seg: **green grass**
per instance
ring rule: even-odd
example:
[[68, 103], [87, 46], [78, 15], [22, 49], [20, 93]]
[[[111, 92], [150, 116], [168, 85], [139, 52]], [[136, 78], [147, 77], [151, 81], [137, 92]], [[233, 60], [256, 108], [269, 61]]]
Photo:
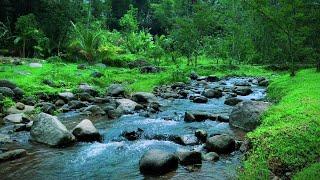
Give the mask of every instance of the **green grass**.
[[[231, 75], [237, 75], [241, 76], [245, 75], [252, 76], [268, 76], [272, 75], [258, 66], [257, 67], [241, 65], [238, 69], [235, 70], [225, 65], [214, 65], [212, 60], [206, 59], [202, 59], [198, 67], [187, 66], [185, 63], [178, 68], [173, 64], [164, 60], [162, 66], [165, 70], [162, 72], [154, 74], [141, 74], [138, 69], [132, 69], [111, 67], [103, 68], [96, 66], [89, 66], [89, 68], [84, 70], [78, 70], [76, 63], [55, 63], [49, 62], [43, 63], [43, 68], [31, 68], [27, 65], [15, 66], [6, 64], [0, 65], [0, 79], [7, 79], [13, 81], [27, 93], [27, 95], [33, 95], [42, 92], [49, 94], [53, 94], [68, 90], [74, 91], [80, 83], [87, 83], [93, 86], [102, 93], [104, 93], [106, 88], [109, 85], [113, 83], [120, 83], [125, 85], [129, 92], [146, 91], [151, 91], [156, 85], [169, 84], [176, 81], [187, 81], [187, 78], [191, 71], [195, 70], [197, 72], [202, 75], [208, 75], [212, 74], [220, 76]], [[45, 79], [53, 80], [57, 84], [65, 83], [65, 86], [60, 88], [54, 88], [42, 83]], [[94, 78], [90, 76], [95, 70], [104, 74], [103, 78]]]
[[[262, 179], [269, 179], [271, 171], [279, 175], [286, 172], [291, 172], [296, 173], [318, 161], [320, 156], [320, 79], [320, 73], [316, 73], [314, 69], [300, 71], [294, 79], [288, 75], [275, 79], [268, 89], [268, 96], [273, 99], [279, 102], [270, 109], [263, 117], [263, 123], [258, 129], [248, 134], [248, 138], [253, 142], [253, 149], [245, 163], [245, 169], [243, 175], [243, 179], [254, 179], [258, 177]], [[319, 171], [315, 172], [316, 167], [306, 172], [313, 171], [320, 177]]]

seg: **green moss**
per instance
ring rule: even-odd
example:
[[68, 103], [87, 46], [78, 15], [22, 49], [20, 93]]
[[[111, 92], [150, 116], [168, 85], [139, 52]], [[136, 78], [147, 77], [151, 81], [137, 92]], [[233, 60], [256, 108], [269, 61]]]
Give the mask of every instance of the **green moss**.
[[283, 76], [274, 80], [268, 89], [269, 97], [274, 100], [279, 101], [279, 103], [275, 105], [264, 115], [262, 125], [254, 131], [248, 134], [248, 138], [253, 142], [254, 148], [245, 163], [245, 168], [244, 177], [251, 179], [257, 177], [268, 177], [271, 171], [277, 174], [288, 172], [296, 172], [313, 163], [320, 157], [320, 108], [320, 74], [315, 72], [314, 69], [300, 71], [296, 77]]

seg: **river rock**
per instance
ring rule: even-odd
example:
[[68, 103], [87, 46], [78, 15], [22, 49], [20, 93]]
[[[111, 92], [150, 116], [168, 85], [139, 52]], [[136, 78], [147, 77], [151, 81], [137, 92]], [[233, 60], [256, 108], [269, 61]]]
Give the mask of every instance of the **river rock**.
[[120, 105], [116, 108], [118, 108], [125, 112], [125, 113], [129, 113], [133, 112], [138, 104], [138, 103], [135, 102], [129, 99], [117, 99], [116, 102]]
[[222, 135], [216, 135], [207, 139], [206, 145], [205, 148], [210, 152], [214, 152], [224, 154], [229, 153], [235, 150], [235, 141], [231, 136], [224, 134]]
[[141, 129], [139, 127], [137, 131], [127, 131], [123, 132], [122, 136], [123, 134], [123, 138], [124, 136], [127, 140], [131, 141], [134, 141], [140, 139], [140, 136], [141, 138], [143, 132], [145, 132]]
[[8, 114], [14, 114], [25, 113], [29, 113], [33, 111], [34, 111], [35, 107], [33, 106], [31, 106], [25, 105], [25, 108], [22, 110], [17, 109], [17, 108], [16, 106], [10, 107], [7, 111]]
[[62, 92], [64, 93], [59, 93], [58, 96], [62, 99], [68, 101], [73, 100], [75, 96], [74, 95], [73, 93], [69, 92]]
[[222, 91], [218, 90], [210, 89], [206, 89], [208, 90], [204, 90], [202, 93], [202, 95], [208, 98], [219, 98], [223, 96]]
[[234, 87], [236, 88], [232, 91], [238, 95], [242, 96], [246, 96], [251, 94], [253, 92], [250, 87]]
[[202, 157], [200, 152], [194, 151], [180, 151], [182, 152], [177, 152], [177, 155], [179, 159], [179, 163], [184, 166], [198, 164], [202, 164]]
[[208, 101], [208, 99], [206, 97], [202, 96], [198, 96], [194, 98], [193, 101], [195, 103], [207, 103]]
[[49, 145], [49, 146], [58, 147], [67, 146], [73, 144], [75, 140], [75, 138], [67, 129], [58, 119], [56, 116], [52, 116], [48, 114], [42, 113], [40, 113], [36, 118], [32, 126], [30, 134], [31, 135], [31, 139], [37, 142]]
[[18, 102], [17, 104], [16, 102], [16, 108], [19, 110], [24, 110], [25, 109], [25, 105], [22, 103]]
[[216, 82], [220, 80], [217, 76], [213, 75], [208, 76], [206, 79], [208, 82]]
[[217, 153], [213, 152], [209, 152], [209, 153], [204, 154], [202, 158], [204, 159], [202, 160], [209, 161], [218, 161], [219, 159], [219, 155]]
[[208, 135], [206, 131], [202, 129], [199, 129], [195, 131], [195, 136], [202, 142], [206, 142]]
[[17, 87], [12, 90], [14, 93], [14, 94], [15, 99], [19, 99], [18, 100], [22, 99], [25, 93], [24, 92], [21, 88]]
[[45, 113], [53, 115], [56, 110], [56, 106], [54, 104], [47, 102], [41, 102], [43, 103], [39, 103], [35, 106], [38, 107], [39, 107], [43, 113]]
[[243, 101], [244, 100], [242, 100], [238, 98], [233, 97], [231, 98], [227, 98], [224, 103], [225, 104], [230, 106], [234, 106]]
[[255, 101], [247, 101], [239, 103], [237, 106], [235, 106], [231, 113], [230, 118], [230, 124], [231, 126], [239, 128], [246, 131], [251, 131], [255, 129], [261, 123], [260, 118], [261, 114], [267, 110], [270, 105], [270, 103]]
[[258, 81], [258, 85], [260, 86], [267, 87], [269, 85], [269, 81], [265, 79], [265, 80]]
[[192, 122], [196, 121], [196, 119], [192, 113], [186, 112], [185, 111], [184, 121], [188, 122]]
[[120, 84], [113, 84], [109, 86], [107, 90], [107, 95], [114, 96], [112, 97], [117, 97], [122, 96], [122, 98], [125, 94], [125, 88]]
[[99, 106], [95, 105], [91, 105], [83, 109], [83, 112], [89, 112], [90, 114], [90, 115], [94, 116], [98, 116], [105, 115], [106, 113], [106, 112], [102, 110]]
[[182, 145], [186, 146], [190, 146], [199, 144], [198, 138], [196, 136], [192, 135], [183, 135], [181, 136], [177, 136], [174, 140], [176, 143]]
[[7, 87], [0, 87], [0, 92], [3, 96], [13, 98], [15, 95], [13, 91], [11, 91], [13, 90]]
[[0, 80], [0, 87], [6, 87], [12, 89], [14, 89], [18, 86], [16, 84], [8, 80]]
[[12, 123], [22, 123], [23, 121], [23, 114], [21, 113], [17, 114], [11, 114], [5, 117], [4, 116], [4, 121], [6, 121]]
[[82, 84], [80, 84], [78, 88], [79, 93], [80, 92], [84, 92], [88, 93], [93, 96], [97, 96], [98, 94], [98, 92], [94, 89], [95, 88], [85, 83]]
[[76, 100], [72, 100], [74, 101], [71, 101], [68, 103], [69, 107], [69, 109], [79, 109], [85, 107], [87, 107], [87, 104], [83, 102]]
[[100, 142], [102, 139], [102, 137], [91, 121], [87, 119], [86, 119], [82, 121], [72, 130], [72, 133], [76, 138], [78, 141], [87, 142], [91, 142], [96, 141]]
[[13, 150], [5, 152], [0, 154], [0, 163], [3, 162], [9, 161], [21, 158], [26, 156], [27, 155], [27, 151], [24, 149], [15, 149], [17, 150]]
[[155, 95], [151, 93], [143, 92], [138, 92], [132, 95], [132, 100], [140, 104], [148, 104], [152, 102], [157, 102], [157, 99]]
[[141, 173], [143, 174], [150, 175], [163, 175], [172, 171], [176, 170], [178, 166], [178, 161], [179, 163], [178, 157], [172, 153], [166, 152], [162, 150], [158, 150], [154, 149], [155, 150], [150, 150], [143, 155], [139, 163]]
[[233, 85], [238, 86], [251, 86], [249, 82], [243, 81], [238, 81], [240, 82], [235, 82], [235, 84]]
[[198, 76], [199, 77], [197, 73], [193, 71], [190, 73], [190, 79], [193, 80], [197, 80]]

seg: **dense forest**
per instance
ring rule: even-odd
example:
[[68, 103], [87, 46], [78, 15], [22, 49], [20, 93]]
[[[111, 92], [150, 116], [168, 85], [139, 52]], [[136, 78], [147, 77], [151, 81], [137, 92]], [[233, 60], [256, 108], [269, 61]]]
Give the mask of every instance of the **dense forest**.
[[0, 0], [0, 179], [178, 179], [229, 179], [318, 180], [320, 175], [320, 0]]
[[31, 57], [46, 58], [52, 56], [57, 56], [73, 61], [79, 59], [89, 61], [102, 61], [108, 63], [125, 59], [130, 54], [143, 56], [157, 61], [166, 55], [170, 55], [173, 61], [180, 56], [186, 57], [189, 63], [196, 64], [198, 57], [204, 55], [208, 57], [226, 59], [233, 63], [262, 64], [275, 64], [290, 67], [293, 74], [296, 66], [317, 64], [319, 69], [320, 40], [318, 36], [320, 29], [320, 5], [318, 1], [309, 1], [296, 0], [292, 1], [246, 0], [239, 1], [217, 0], [208, 0], [204, 1], [190, 0], [92, 0], [87, 1], [57, 0], [53, 1], [39, 0], [28, 1], [22, 0], [17, 1], [3, 0], [0, 5], [0, 15], [1, 27], [0, 31], [1, 53], [23, 57]]

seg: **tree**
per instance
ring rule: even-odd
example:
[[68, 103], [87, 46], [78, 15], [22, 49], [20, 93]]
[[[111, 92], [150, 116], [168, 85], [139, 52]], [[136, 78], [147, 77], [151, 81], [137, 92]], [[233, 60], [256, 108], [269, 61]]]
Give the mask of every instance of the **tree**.
[[131, 5], [129, 9], [125, 15], [120, 19], [120, 25], [122, 29], [125, 33], [136, 32], [138, 31], [139, 27], [138, 27], [139, 25], [137, 19], [137, 9], [135, 8]]
[[37, 52], [39, 53], [43, 51], [46, 45], [47, 39], [44, 34], [39, 27], [38, 23], [34, 14], [27, 14], [29, 15], [21, 16], [19, 17], [16, 23], [15, 30], [16, 28], [17, 35], [14, 41], [14, 44], [22, 46], [22, 50], [21, 55], [22, 57], [26, 57], [26, 48], [31, 47]]

